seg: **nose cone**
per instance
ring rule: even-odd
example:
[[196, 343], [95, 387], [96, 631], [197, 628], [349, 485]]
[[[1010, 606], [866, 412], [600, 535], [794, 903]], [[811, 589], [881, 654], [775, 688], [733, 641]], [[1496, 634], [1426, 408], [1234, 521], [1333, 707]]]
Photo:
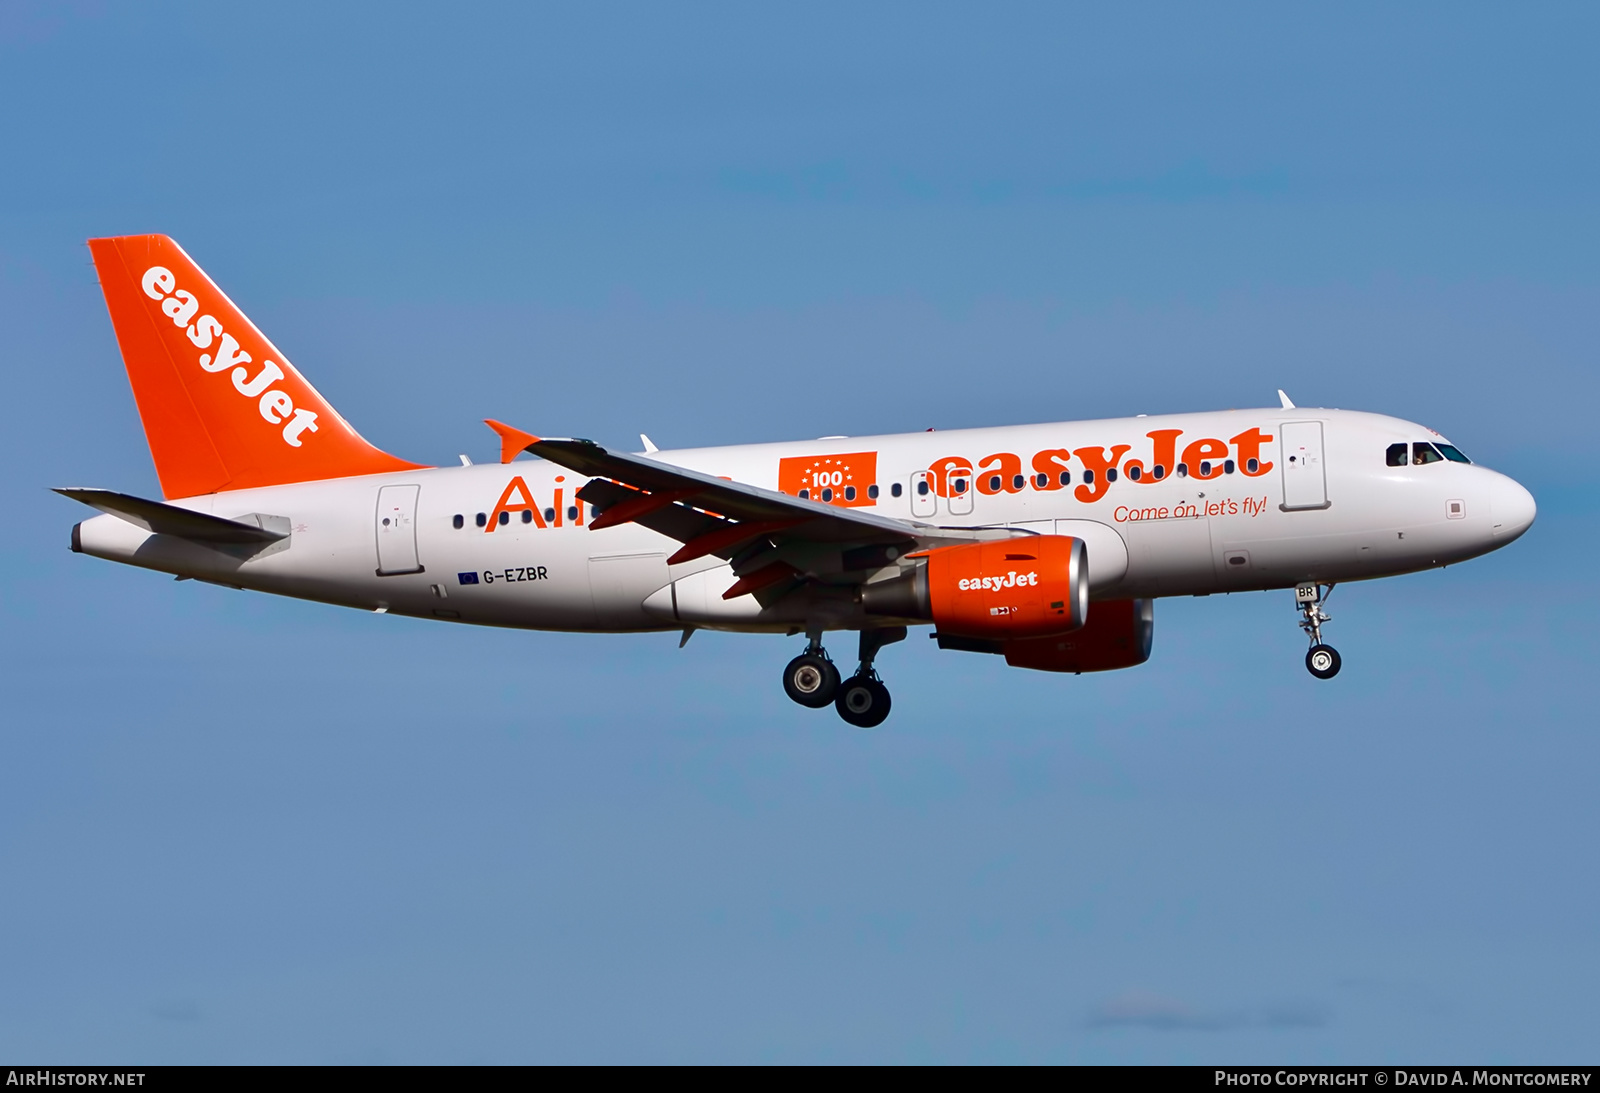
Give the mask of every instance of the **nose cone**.
[[1501, 546], [1521, 536], [1534, 522], [1537, 510], [1535, 500], [1529, 491], [1509, 477], [1496, 473], [1490, 487], [1490, 503], [1492, 531], [1496, 546]]

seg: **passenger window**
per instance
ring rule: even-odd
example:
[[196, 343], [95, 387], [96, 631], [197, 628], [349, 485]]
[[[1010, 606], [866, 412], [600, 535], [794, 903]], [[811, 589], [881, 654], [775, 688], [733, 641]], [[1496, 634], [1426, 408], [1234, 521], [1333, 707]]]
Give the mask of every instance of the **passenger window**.
[[509, 511], [500, 511], [498, 518], [498, 522], [500, 526], [505, 526], [509, 524]]
[[867, 492], [869, 499], [877, 499], [880, 492], [877, 484], [869, 485]]
[[806, 488], [802, 488], [798, 494], [799, 498], [804, 499], [809, 499], [810, 495], [810, 491]]
[[1061, 486], [1066, 486], [1070, 484], [1071, 474], [1067, 471], [1062, 471], [1059, 476], [1059, 481]]
[[1224, 473], [1230, 475], [1235, 473], [1236, 466], [1234, 460], [1230, 459], [1226, 459], [1224, 462]]
[[1001, 487], [1001, 477], [998, 475], [991, 475], [989, 481], [990, 492], [998, 492]]
[[480, 511], [475, 518], [475, 522], [478, 527], [485, 527], [487, 524], [487, 515]]
[[959, 494], [964, 494], [968, 487], [968, 480], [964, 478], [957, 478], [953, 480], [954, 493]]
[[[1137, 465], [1135, 465], [1127, 469], [1128, 478], [1136, 482], [1140, 481], [1142, 477], [1142, 468]], [[1108, 471], [1108, 481], [1115, 481], [1110, 476], [1111, 472]]]
[[1025, 479], [1023, 475], [1019, 474], [1013, 476], [1013, 480], [1012, 485], [1014, 490], [1021, 490], [1025, 484]]
[[1158, 464], [1153, 467], [1153, 477], [1157, 480], [1161, 480], [1166, 475], [1166, 468], [1162, 465]]
[[[902, 495], [902, 485], [898, 482], [896, 482], [891, 485], [891, 495], [897, 498]], [[926, 492], [925, 488], [922, 492]]]
[[1437, 445], [1438, 450], [1442, 453], [1447, 460], [1458, 463], [1467, 464], [1472, 463], [1459, 449], [1452, 445], [1442, 443]]
[[1188, 473], [1187, 464], [1181, 462], [1176, 465], [1176, 472], [1179, 477], [1187, 477]]
[[572, 521], [576, 521], [579, 514], [577, 506], [569, 506], [567, 510], [567, 518]]
[[1246, 469], [1247, 473], [1254, 474], [1259, 470], [1259, 460], [1253, 457], [1246, 461]]
[[549, 507], [544, 510], [544, 516], [547, 523], [554, 523], [555, 517], [555, 511], [553, 507]]
[[[926, 479], [919, 479], [916, 484], [917, 492], [919, 496], [925, 496], [929, 491], [929, 485]], [[896, 484], [896, 490], [898, 493], [898, 484]]]
[[[1106, 478], [1107, 482], [1113, 482], [1117, 481], [1118, 475], [1118, 471], [1115, 467], [1106, 469]], [[1086, 472], [1086, 475], [1093, 472]]]
[[845, 487], [844, 492], [845, 501], [855, 501], [857, 493], [856, 488], [852, 485]]
[[1413, 465], [1423, 465], [1441, 461], [1443, 457], [1439, 453], [1431, 444], [1421, 442], [1413, 443]]
[[1202, 461], [1200, 465], [1199, 472], [1202, 477], [1210, 477], [1212, 465], [1209, 461]]
[[1084, 483], [1092, 486], [1095, 481], [1095, 471], [1091, 468], [1086, 468], [1083, 474]]
[[1389, 445], [1386, 451], [1386, 465], [1392, 467], [1408, 466], [1408, 445], [1404, 442]]
[[531, 509], [524, 509], [522, 512], [522, 522], [525, 524], [530, 524], [533, 520], [533, 513]]
[[464, 527], [464, 517], [460, 514], [456, 514], [453, 518], [452, 522], [454, 529], [460, 529]]
[[824, 487], [821, 492], [821, 500], [825, 503], [831, 503], [833, 496], [833, 492], [831, 487]]

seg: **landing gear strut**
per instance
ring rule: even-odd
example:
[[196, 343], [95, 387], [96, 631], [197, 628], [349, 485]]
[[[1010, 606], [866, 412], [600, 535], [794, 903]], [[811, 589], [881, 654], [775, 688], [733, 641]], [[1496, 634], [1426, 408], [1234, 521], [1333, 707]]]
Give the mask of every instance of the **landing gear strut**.
[[891, 706], [890, 694], [871, 665], [882, 646], [906, 639], [906, 627], [891, 627], [861, 631], [859, 642], [859, 665], [854, 675], [841, 686], [835, 698], [835, 706], [840, 716], [848, 723], [861, 728], [872, 728], [882, 723], [888, 716]]
[[1339, 673], [1342, 662], [1339, 653], [1333, 647], [1322, 643], [1321, 625], [1331, 620], [1324, 607], [1335, 585], [1324, 586], [1313, 581], [1297, 585], [1295, 592], [1297, 605], [1302, 616], [1300, 625], [1312, 643], [1305, 659], [1308, 671], [1318, 679], [1331, 679]]

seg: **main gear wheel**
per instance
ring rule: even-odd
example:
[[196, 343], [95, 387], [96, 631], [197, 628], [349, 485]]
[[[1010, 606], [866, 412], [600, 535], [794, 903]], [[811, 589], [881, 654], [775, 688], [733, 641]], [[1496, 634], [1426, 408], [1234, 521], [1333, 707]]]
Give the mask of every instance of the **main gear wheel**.
[[889, 691], [875, 676], [857, 674], [846, 681], [839, 687], [834, 704], [840, 716], [848, 723], [860, 728], [873, 728], [881, 724], [889, 715], [891, 704]]
[[840, 672], [819, 646], [796, 657], [785, 667], [783, 679], [784, 689], [789, 698], [800, 705], [815, 709], [823, 708], [833, 702], [840, 685]]

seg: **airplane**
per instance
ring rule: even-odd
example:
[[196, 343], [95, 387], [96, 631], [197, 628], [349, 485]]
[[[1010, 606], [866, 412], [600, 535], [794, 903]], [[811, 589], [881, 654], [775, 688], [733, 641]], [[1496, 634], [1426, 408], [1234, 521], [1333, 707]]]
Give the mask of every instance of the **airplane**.
[[[140, 234], [88, 241], [164, 497], [159, 501], [105, 489], [65, 488], [56, 491], [102, 512], [72, 527], [71, 550], [188, 579], [374, 611], [467, 624], [560, 631], [681, 631], [680, 648], [697, 629], [806, 636], [806, 646], [783, 669], [785, 693], [805, 708], [833, 706], [848, 724], [871, 729], [888, 717], [892, 699], [875, 667], [882, 648], [929, 624], [940, 649], [1002, 656], [1009, 666], [1059, 673], [1108, 671], [1143, 665], [1151, 656], [1155, 598], [1292, 589], [1312, 675], [1325, 681], [1339, 674], [1342, 658], [1322, 637], [1334, 585], [1451, 565], [1504, 547], [1535, 521], [1535, 498], [1512, 478], [1477, 465], [1433, 429], [1382, 414], [1298, 407], [1280, 390], [1278, 407], [674, 450], [626, 451], [582, 439], [544, 437], [489, 419], [500, 440], [500, 463], [436, 467], [400, 460], [365, 441], [170, 237]], [[826, 634], [857, 632], [857, 669], [845, 679], [823, 646]]]

